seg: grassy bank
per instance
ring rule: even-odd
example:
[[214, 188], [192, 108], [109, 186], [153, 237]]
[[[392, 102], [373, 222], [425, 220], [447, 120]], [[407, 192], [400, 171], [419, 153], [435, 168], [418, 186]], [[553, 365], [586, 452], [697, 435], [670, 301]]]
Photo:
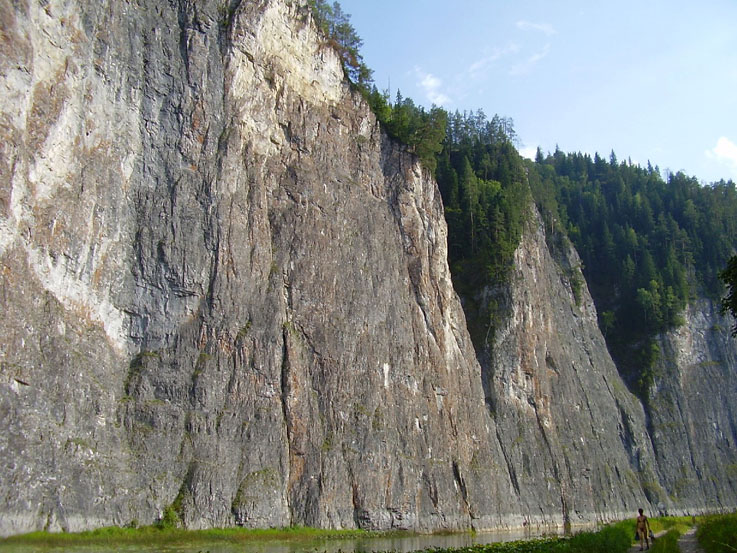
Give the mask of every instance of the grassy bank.
[[727, 515], [717, 515], [700, 518], [697, 536], [700, 544], [706, 553], [733, 553], [737, 552], [737, 514], [731, 514]]
[[177, 544], [222, 542], [239, 543], [253, 541], [269, 541], [274, 540], [305, 541], [331, 539], [352, 539], [388, 535], [358, 530], [326, 530], [302, 527], [295, 527], [268, 529], [248, 529], [238, 528], [195, 530], [187, 530], [176, 528], [163, 528], [156, 525], [134, 528], [108, 527], [82, 532], [62, 532], [58, 533], [44, 532], [36, 532], [10, 537], [0, 540], [0, 544], [19, 544], [41, 545], [53, 547], [66, 545], [99, 544], [107, 545], [116, 544]]
[[[430, 553], [626, 553], [634, 542], [635, 523], [633, 519], [607, 525], [596, 531], [579, 533], [569, 538], [558, 537], [478, 546], [461, 549], [433, 549]], [[677, 545], [678, 537], [694, 523], [692, 517], [664, 517], [650, 520], [653, 532], [666, 532], [649, 550], [653, 553], [675, 553], [679, 551]]]
[[681, 534], [682, 533], [676, 530], [670, 530], [665, 534], [658, 537], [651, 545], [650, 553], [679, 553], [678, 540]]
[[631, 522], [627, 521], [606, 526], [597, 531], [579, 533], [571, 537], [555, 537], [476, 546], [459, 549], [432, 549], [430, 553], [622, 553], [627, 552], [631, 544], [631, 537], [634, 532], [634, 527]]
[[[149, 526], [137, 528], [108, 527], [86, 532], [72, 533], [37, 532], [3, 539], [0, 544], [35, 545], [53, 547], [94, 544], [104, 545], [113, 549], [117, 545], [193, 545], [218, 542], [240, 544], [250, 542], [279, 540], [308, 542], [322, 540], [400, 536], [413, 536], [406, 532], [371, 532], [359, 530], [325, 530], [301, 527], [257, 530], [237, 528], [201, 530], [186, 530], [170, 527]], [[632, 545], [635, 527], [634, 518], [602, 527], [599, 531], [582, 532], [570, 537], [555, 537], [450, 549], [437, 548], [429, 549], [425, 553], [626, 553]], [[654, 553], [669, 553], [678, 551], [676, 543], [679, 536], [695, 522], [700, 523], [701, 533], [709, 538], [716, 548], [706, 549], [707, 553], [737, 553], [737, 548], [718, 545], [737, 543], [737, 515], [700, 518], [696, 521], [690, 517], [664, 517], [650, 520], [652, 529], [656, 533], [665, 531], [650, 550]]]

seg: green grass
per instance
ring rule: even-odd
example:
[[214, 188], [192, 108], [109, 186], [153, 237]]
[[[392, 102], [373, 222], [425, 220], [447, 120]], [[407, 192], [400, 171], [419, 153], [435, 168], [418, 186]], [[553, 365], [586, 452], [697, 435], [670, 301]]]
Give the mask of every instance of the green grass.
[[[124, 545], [199, 544], [218, 542], [237, 543], [276, 540], [300, 541], [384, 537], [389, 535], [410, 536], [407, 532], [386, 533], [357, 530], [326, 530], [303, 527], [294, 527], [256, 530], [239, 528], [200, 530], [188, 530], [155, 526], [135, 528], [108, 527], [86, 532], [72, 533], [60, 533], [38, 532], [1, 539], [0, 544], [39, 545], [58, 547], [77, 545], [98, 544], [111, 546]], [[632, 546], [635, 526], [634, 519], [605, 526], [596, 531], [578, 533], [571, 537], [554, 537], [451, 549], [431, 548], [426, 553], [625, 553]], [[701, 517], [697, 521], [691, 517], [663, 517], [649, 520], [654, 533], [666, 531], [651, 547], [652, 553], [677, 553], [677, 538], [696, 522], [699, 523], [699, 539], [707, 553], [737, 553], [737, 547], [728, 544], [737, 544], [737, 515]]]
[[697, 531], [697, 537], [700, 544], [706, 553], [733, 553], [737, 552], [737, 514], [732, 514], [728, 515], [717, 515], [704, 517], [700, 519], [699, 527]]
[[561, 551], [568, 553], [622, 553], [628, 551], [632, 543], [631, 539], [634, 533], [634, 529], [630, 521], [624, 521], [617, 523], [608, 525], [596, 532], [584, 532], [573, 536], [568, 542], [568, 549], [561, 549]]
[[[37, 532], [1, 539], [0, 544], [34, 545], [54, 547], [77, 545], [132, 545], [199, 544], [218, 542], [241, 543], [251, 541], [288, 540], [348, 539], [353, 538], [385, 537], [394, 534], [402, 536], [412, 534], [406, 533], [369, 532], [360, 530], [324, 530], [301, 527], [275, 529], [253, 530], [239, 528], [203, 530], [196, 531], [156, 526], [135, 528], [107, 527], [91, 531], [75, 533], [59, 533]], [[626, 522], [608, 526], [597, 532], [583, 532], [570, 538], [554, 537], [486, 545], [457, 549], [430, 549], [431, 553], [619, 553], [627, 550], [629, 529]]]
[[650, 551], [653, 553], [679, 553], [678, 540], [681, 534], [680, 531], [674, 529], [667, 532], [667, 533], [657, 538], [651, 545]]
[[238, 543], [252, 541], [286, 540], [349, 539], [388, 535], [358, 530], [327, 530], [303, 527], [295, 527], [264, 529], [252, 529], [234, 528], [199, 530], [188, 530], [177, 528], [164, 528], [157, 526], [146, 526], [137, 528], [106, 527], [84, 532], [52, 532], [36, 532], [0, 539], [0, 544], [27, 544], [51, 546], [62, 546], [86, 544], [174, 544], [220, 542]]
[[597, 531], [579, 533], [569, 538], [555, 537], [475, 546], [457, 549], [430, 549], [430, 553], [623, 553], [627, 552], [631, 544], [631, 536], [634, 532], [634, 526], [628, 521], [605, 526]]

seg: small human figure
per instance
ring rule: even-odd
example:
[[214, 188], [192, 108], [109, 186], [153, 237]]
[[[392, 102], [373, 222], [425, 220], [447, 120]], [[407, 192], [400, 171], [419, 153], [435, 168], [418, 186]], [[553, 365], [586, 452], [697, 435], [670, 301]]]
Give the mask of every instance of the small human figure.
[[636, 531], [639, 539], [640, 545], [640, 551], [643, 551], [643, 545], [645, 545], [648, 550], [650, 546], [650, 540], [649, 536], [651, 532], [648, 519], [643, 513], [643, 508], [638, 509], [639, 515], [636, 520]]

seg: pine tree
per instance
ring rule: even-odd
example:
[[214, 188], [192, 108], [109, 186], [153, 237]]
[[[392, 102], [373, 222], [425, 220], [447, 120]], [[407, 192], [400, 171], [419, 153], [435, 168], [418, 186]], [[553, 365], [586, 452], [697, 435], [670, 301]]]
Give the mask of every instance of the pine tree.
[[[729, 312], [733, 317], [737, 319], [737, 256], [732, 256], [729, 261], [726, 268], [719, 275], [721, 279], [725, 284], [728, 290], [727, 294], [722, 300], [722, 308], [725, 313]], [[732, 335], [737, 336], [737, 322], [735, 323], [732, 330]]]

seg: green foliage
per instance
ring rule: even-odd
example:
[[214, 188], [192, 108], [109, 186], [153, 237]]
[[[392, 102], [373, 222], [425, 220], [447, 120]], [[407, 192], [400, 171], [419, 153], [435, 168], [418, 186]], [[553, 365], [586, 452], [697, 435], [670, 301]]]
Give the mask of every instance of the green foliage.
[[557, 230], [567, 233], [582, 258], [585, 276], [600, 315], [600, 324], [610, 349], [631, 388], [646, 400], [653, 378], [652, 367], [658, 355], [652, 340], [657, 334], [682, 324], [684, 307], [692, 296], [705, 294], [715, 299], [723, 289], [717, 276], [737, 247], [737, 193], [733, 181], [704, 185], [682, 173], [671, 174], [666, 181], [648, 164], [647, 169], [617, 160], [612, 151], [608, 162], [598, 155], [566, 154], [557, 149], [553, 154], [545, 156], [538, 150], [535, 162], [528, 162], [530, 187], [549, 232]]
[[[721, 279], [727, 287], [727, 294], [722, 300], [722, 309], [724, 313], [729, 312], [733, 317], [737, 318], [737, 256], [732, 256], [728, 262], [726, 267], [719, 275]], [[737, 336], [737, 321], [732, 329], [732, 335]]]
[[737, 549], [737, 514], [729, 514], [704, 517], [700, 523], [697, 532], [697, 537], [700, 544], [706, 553], [734, 553]]
[[308, 5], [317, 24], [327, 39], [329, 44], [337, 51], [341, 59], [345, 73], [351, 81], [363, 90], [368, 90], [372, 82], [372, 72], [364, 62], [360, 50], [363, 43], [354, 28], [350, 23], [350, 15], [344, 12], [337, 0], [331, 4], [324, 0], [308, 0]]
[[297, 526], [280, 528], [260, 529], [230, 528], [217, 528], [205, 530], [188, 530], [172, 527], [164, 528], [158, 525], [139, 526], [135, 520], [135, 527], [133, 522], [126, 527], [105, 527], [94, 530], [81, 532], [36, 532], [4, 538], [0, 538], [0, 549], [5, 545], [36, 546], [67, 548], [73, 545], [87, 545], [102, 544], [109, 548], [119, 548], [121, 544], [151, 546], [165, 544], [203, 544], [221, 542], [240, 544], [256, 541], [262, 542], [266, 540], [308, 542], [312, 540], [343, 539], [351, 539], [384, 536], [385, 534], [360, 530], [327, 530]]
[[634, 531], [630, 530], [631, 526], [630, 522], [625, 522], [606, 526], [597, 532], [584, 532], [574, 535], [569, 541], [567, 549], [560, 550], [572, 553], [618, 553], [628, 551], [631, 545], [632, 536]]
[[164, 509], [162, 516], [156, 524], [160, 529], [164, 529], [177, 528], [181, 526], [181, 519], [179, 511], [175, 505], [170, 505]]
[[565, 271], [565, 275], [570, 285], [576, 305], [580, 306], [583, 296], [583, 290], [584, 280], [581, 271], [581, 266]]
[[643, 344], [638, 344], [633, 350], [632, 358], [638, 370], [632, 377], [631, 385], [634, 393], [646, 403], [649, 401], [649, 391], [655, 379], [655, 365], [660, 355], [660, 349], [654, 339], [648, 337]]
[[476, 112], [456, 112], [448, 115], [446, 137], [437, 159], [436, 178], [443, 198], [448, 229], [449, 260], [455, 288], [464, 299], [464, 305], [471, 335], [478, 348], [489, 341], [499, 317], [497, 303], [492, 299], [479, 304], [473, 300], [483, 288], [494, 288], [508, 279], [513, 263], [513, 255], [518, 245], [529, 214], [530, 193], [524, 165], [513, 144], [514, 134], [512, 121], [495, 116], [489, 121], [480, 109]]
[[678, 546], [678, 540], [681, 534], [673, 529], [660, 536], [652, 542], [650, 549], [651, 553], [680, 553], [680, 550]]
[[429, 171], [434, 172], [436, 168], [438, 154], [442, 151], [447, 125], [447, 113], [441, 108], [433, 106], [429, 111], [420, 106], [416, 106], [410, 98], [404, 98], [398, 90], [394, 105], [390, 101], [387, 92], [380, 93], [375, 86], [365, 96], [372, 110], [389, 136], [407, 145], [411, 151], [417, 155], [422, 163]]

